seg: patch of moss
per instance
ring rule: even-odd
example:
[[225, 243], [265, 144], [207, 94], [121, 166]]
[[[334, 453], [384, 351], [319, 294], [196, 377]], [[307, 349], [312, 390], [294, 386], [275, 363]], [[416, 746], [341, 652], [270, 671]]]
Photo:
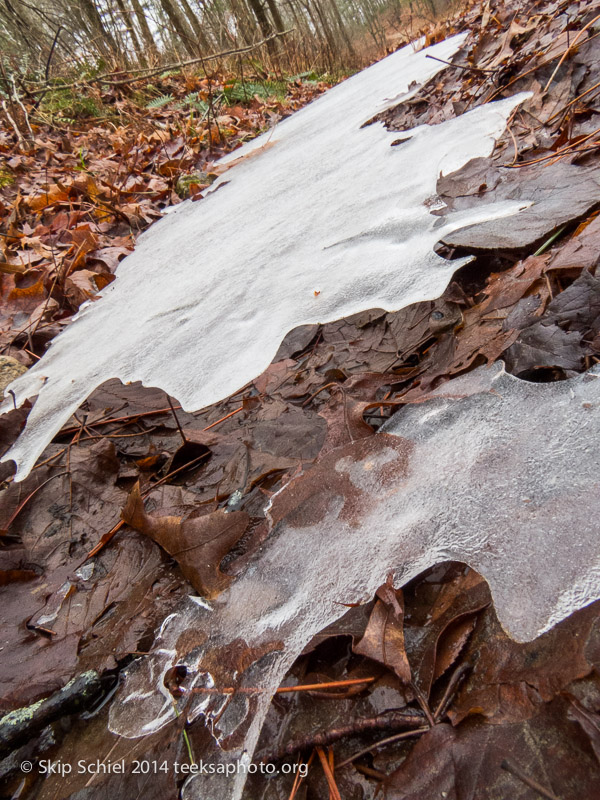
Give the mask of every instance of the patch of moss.
[[15, 180], [13, 173], [9, 169], [5, 168], [0, 168], [0, 189], [13, 184]]
[[193, 173], [180, 175], [176, 184], [175, 190], [179, 197], [186, 199], [190, 194], [190, 188], [194, 185], [201, 185], [212, 184], [217, 176], [212, 173], [201, 172], [197, 173]]
[[76, 94], [70, 90], [57, 90], [49, 91], [45, 96], [41, 105], [41, 110], [49, 116], [54, 116], [61, 117], [65, 119], [82, 119], [102, 116], [102, 107], [92, 98], [80, 94]]

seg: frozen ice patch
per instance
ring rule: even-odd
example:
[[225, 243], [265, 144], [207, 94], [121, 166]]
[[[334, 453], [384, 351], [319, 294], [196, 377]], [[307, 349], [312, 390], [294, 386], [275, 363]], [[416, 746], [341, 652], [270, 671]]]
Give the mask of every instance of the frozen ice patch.
[[[104, 290], [99, 301], [86, 305], [34, 367], [11, 385], [17, 405], [38, 395], [23, 435], [5, 457], [18, 463], [17, 481], [24, 479], [49, 441], [95, 388], [110, 378], [162, 388], [190, 412], [209, 405], [240, 389], [269, 365], [286, 333], [297, 326], [330, 321], [371, 308], [398, 310], [413, 303], [438, 297], [465, 260], [447, 261], [432, 252], [436, 242], [457, 228], [517, 213], [524, 201], [486, 204], [440, 218], [432, 215], [426, 201], [435, 194], [438, 176], [457, 170], [472, 158], [489, 156], [510, 112], [528, 95], [520, 95], [480, 107], [435, 127], [422, 126], [411, 131], [401, 147], [390, 147], [398, 133], [386, 131], [381, 123], [360, 127], [392, 103], [389, 99], [431, 79], [444, 65], [426, 55], [449, 60], [465, 39], [463, 34], [416, 53], [410, 45], [339, 85], [271, 131], [223, 159], [235, 162], [200, 203], [186, 202], [140, 237], [134, 252], [118, 266], [117, 279]], [[14, 406], [11, 396], [1, 408], [6, 412]]]
[[[596, 370], [568, 381], [546, 384], [527, 383], [511, 376], [499, 362], [491, 368], [481, 368], [446, 383], [425, 403], [404, 408], [392, 417], [381, 433], [332, 451], [273, 497], [270, 512], [270, 535], [239, 578], [215, 601], [212, 613], [190, 605], [182, 610], [172, 634], [162, 631], [163, 663], [151, 673], [152, 656], [131, 666], [122, 693], [111, 708], [110, 729], [125, 736], [138, 736], [166, 721], [166, 708], [154, 719], [158, 704], [136, 702], [131, 693], [147, 691], [170, 664], [167, 651], [177, 649], [178, 664], [184, 658], [192, 679], [208, 670], [215, 679], [216, 696], [190, 693], [182, 707], [192, 718], [201, 712], [219, 744], [209, 758], [226, 761], [243, 752], [252, 754], [273, 692], [312, 637], [346, 612], [342, 604], [369, 600], [390, 571], [401, 586], [427, 568], [447, 559], [467, 562], [488, 580], [500, 622], [518, 640], [531, 640], [578, 609], [600, 597], [600, 562], [597, 523], [600, 513], [600, 452], [594, 444], [600, 436], [600, 387]], [[243, 775], [234, 786], [225, 780], [210, 789], [214, 800], [237, 800], [243, 788]], [[190, 779], [182, 795], [187, 800], [205, 797], [203, 779]], [[203, 631], [198, 646], [185, 648], [183, 631]], [[239, 694], [225, 696], [217, 690], [233, 686]], [[161, 686], [154, 690], [163, 699]]]

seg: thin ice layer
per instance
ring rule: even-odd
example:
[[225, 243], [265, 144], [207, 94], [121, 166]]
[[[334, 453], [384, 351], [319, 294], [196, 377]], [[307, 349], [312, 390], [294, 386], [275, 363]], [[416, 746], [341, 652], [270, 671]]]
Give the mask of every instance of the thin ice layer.
[[[446, 262], [431, 250], [437, 241], [454, 229], [516, 212], [525, 202], [498, 203], [447, 216], [442, 226], [425, 203], [434, 195], [439, 174], [452, 172], [476, 156], [488, 156], [505, 126], [506, 118], [525, 95], [490, 104], [436, 127], [420, 127], [402, 144], [390, 147], [399, 134], [386, 131], [380, 123], [361, 128], [362, 124], [411, 89], [429, 79], [445, 65], [426, 56], [448, 60], [465, 38], [461, 35], [417, 53], [409, 46], [353, 77], [225, 160], [264, 149], [230, 168], [203, 201], [184, 203], [140, 238], [135, 251], [118, 266], [117, 279], [104, 291], [101, 299], [83, 308], [73, 323], [55, 340], [48, 352], [27, 374], [10, 385], [18, 404], [39, 395], [23, 435], [4, 458], [17, 461], [19, 480], [23, 480], [48, 442], [95, 388], [110, 378], [162, 388], [190, 411], [200, 409], [236, 391], [267, 368], [287, 331], [299, 325], [329, 321], [374, 307], [392, 310], [439, 296], [462, 261]], [[14, 406], [12, 396], [2, 407], [5, 412]]]
[[[391, 570], [400, 586], [427, 568], [445, 560], [466, 561], [488, 580], [500, 622], [516, 640], [531, 640], [578, 609], [600, 597], [600, 549], [598, 545], [598, 520], [600, 516], [600, 369], [561, 383], [533, 384], [512, 377], [499, 362], [490, 369], [483, 367], [443, 385], [432, 400], [402, 409], [386, 424], [384, 432], [330, 452], [309, 471], [293, 480], [275, 496], [269, 510], [272, 532], [243, 575], [216, 601], [213, 611], [189, 601], [164, 624], [154, 654], [133, 664], [109, 717], [112, 731], [131, 738], [156, 730], [173, 717], [172, 700], [162, 684], [165, 672], [176, 662], [188, 666], [187, 687], [254, 686], [267, 691], [250, 703], [247, 695], [191, 694], [186, 711], [191, 718], [202, 715], [221, 741], [238, 730], [239, 738], [234, 747], [202, 756], [207, 760], [228, 762], [251, 757], [272, 693], [298, 655], [315, 634], [344, 613], [344, 604], [369, 600]], [[234, 792], [231, 781], [223, 777], [190, 779], [183, 797], [238, 798], [245, 778], [239, 774]], [[241, 673], [239, 654], [242, 638], [247, 652], [254, 652]]]

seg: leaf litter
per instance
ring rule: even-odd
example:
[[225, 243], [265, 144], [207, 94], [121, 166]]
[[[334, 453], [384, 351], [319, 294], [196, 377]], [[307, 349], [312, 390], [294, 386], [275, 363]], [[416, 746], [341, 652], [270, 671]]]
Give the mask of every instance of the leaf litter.
[[[474, 246], [475, 262], [458, 268], [444, 295], [390, 314], [378, 309], [345, 321], [306, 328], [245, 391], [196, 414], [175, 410], [185, 435], [209, 451], [198, 466], [192, 463], [172, 477], [172, 456], [185, 448], [163, 392], [113, 383], [96, 391], [44, 454], [54, 479], [68, 501], [65, 453], [89, 452], [91, 436], [109, 436], [120, 465], [105, 484], [112, 518], [98, 525], [98, 539], [114, 524], [126, 493], [139, 479], [146, 506], [157, 517], [190, 518], [222, 508], [245, 510], [251, 522], [229, 556], [211, 566], [235, 579], [208, 611], [188, 596], [191, 588], [157, 547], [128, 530], [90, 563], [116, 562], [126, 580], [120, 593], [112, 594], [86, 636], [85, 621], [72, 627], [79, 658], [44, 686], [34, 685], [7, 707], [47, 694], [77, 672], [101, 666], [110, 647], [120, 668], [138, 652], [151, 651], [132, 663], [121, 694], [86, 722], [73, 717], [70, 732], [51, 727], [59, 753], [72, 759], [99, 752], [109, 758], [115, 739], [106, 735], [107, 721], [119, 724], [120, 704], [136, 705], [136, 689], [152, 689], [141, 722], [172, 722], [120, 749], [127, 758], [164, 753], [186, 761], [183, 723], [195, 755], [215, 753], [213, 735], [227, 748], [219, 756], [227, 762], [258, 736], [261, 717], [266, 716], [255, 759], [300, 753], [307, 760], [314, 746], [334, 747], [334, 778], [342, 796], [370, 796], [379, 782], [388, 797], [421, 797], [423, 792], [478, 797], [487, 792], [533, 799], [542, 791], [562, 798], [596, 796], [599, 771], [594, 749], [598, 702], [599, 639], [595, 604], [571, 614], [597, 595], [593, 522], [595, 487], [592, 427], [597, 419], [596, 371], [575, 378], [595, 362], [598, 351], [595, 293], [597, 225], [593, 209], [569, 217], [559, 238], [482, 253]], [[396, 428], [416, 449], [431, 446], [430, 467], [422, 485], [466, 487], [463, 457], [474, 455], [471, 501], [457, 521], [479, 536], [478, 515], [489, 514], [492, 549], [473, 559], [475, 536], [461, 537], [462, 552], [433, 543], [445, 519], [436, 513], [418, 544], [435, 549], [431, 564], [455, 558], [478, 568], [487, 580], [504, 565], [501, 588], [491, 579], [493, 601], [504, 627], [535, 624], [549, 630], [528, 644], [515, 643], [497, 622], [486, 582], [472, 569], [452, 562], [423, 572], [426, 560], [407, 573], [407, 561], [373, 569], [390, 537], [381, 536], [359, 561], [322, 534], [322, 517], [331, 511], [332, 487], [342, 522], [406, 491], [391, 474], [367, 484], [365, 503], [351, 485], [352, 466], [365, 450], [375, 454]], [[490, 37], [488, 26], [507, 23], [514, 9], [489, 5], [462, 18], [473, 30], [455, 61], [462, 63], [480, 48], [504, 64], [526, 72], [564, 41], [543, 31], [579, 29], [594, 16], [586, 4], [543, 6], [532, 32]], [[277, 547], [301, 548], [282, 529], [307, 535], [316, 528], [305, 553], [319, 541], [320, 557], [300, 566], [309, 588], [297, 582], [288, 556], [273, 585], [301, 594], [306, 616], [286, 616], [294, 604], [277, 598], [262, 579], [263, 553], [274, 570]], [[492, 93], [514, 77], [447, 68], [420, 91], [436, 95]], [[566, 78], [556, 73], [563, 106], [594, 83], [593, 41], [570, 52], [581, 63], [577, 76], [566, 58]], [[578, 336], [579, 358], [562, 366], [552, 348], [525, 351], [528, 331], [542, 328]], [[525, 161], [556, 154], [547, 126], [532, 134], [519, 111], [509, 123]], [[11, 619], [39, 621], [39, 612], [60, 615], [84, 589], [94, 594], [99, 569], [61, 601], [62, 583], [35, 608], [11, 611]], [[256, 580], [268, 617], [252, 608], [261, 632], [254, 638], [241, 608], [227, 608], [229, 598]], [[388, 589], [389, 628], [366, 602], [384, 581], [389, 567], [397, 569], [395, 586], [412, 580], [394, 594], [404, 616], [402, 626]], [[292, 693], [267, 700], [278, 685], [322, 684], [355, 676], [372, 681], [363, 689]], [[157, 587], [139, 595], [127, 584], [130, 560], [121, 547], [131, 541], [140, 544], [146, 582], [160, 574]], [[533, 564], [526, 557], [509, 576], [528, 526], [558, 547]], [[232, 795], [232, 783], [220, 779], [184, 782], [183, 797]], [[11, 548], [19, 542], [21, 515], [48, 513], [42, 486], [9, 525]], [[43, 570], [19, 559], [7, 564], [8, 590], [25, 585]], [[557, 62], [513, 83], [505, 92], [533, 90], [532, 104], [550, 75]], [[69, 797], [85, 787], [79, 778], [43, 782], [41, 795]], [[10, 484], [12, 514], [39, 484], [42, 466], [21, 484]], [[289, 459], [274, 471], [249, 470], [248, 451], [256, 450]], [[418, 106], [420, 93], [399, 108], [460, 115], [458, 101]], [[243, 615], [242, 634], [188, 621]], [[366, 656], [355, 652], [371, 619], [383, 637]], [[506, 467], [491, 445], [503, 412], [507, 419]], [[542, 484], [522, 497], [501, 480], [525, 472], [520, 489], [539, 474]], [[500, 358], [518, 375], [546, 384], [524, 384], [499, 369], [467, 371]], [[308, 790], [320, 796], [331, 788], [320, 768], [310, 766]], [[410, 670], [400, 682], [388, 668], [387, 641]], [[491, 160], [514, 161], [514, 143], [509, 133], [501, 137]], [[61, 670], [60, 639], [36, 629], [53, 661]], [[251, 797], [272, 797], [274, 782], [250, 775]], [[586, 122], [585, 97], [554, 136]], [[485, 410], [480, 428], [455, 433], [479, 404]], [[335, 489], [340, 475], [326, 465], [343, 459], [351, 491]], [[89, 543], [75, 539], [74, 559], [65, 554], [71, 577]], [[125, 787], [106, 777], [94, 789], [98, 797]], [[156, 781], [157, 797], [176, 790], [173, 776]], [[285, 651], [286, 623], [304, 643]], [[494, 559], [493, 536], [512, 535], [516, 534]], [[11, 442], [24, 417], [19, 410], [7, 430], [5, 442]], [[350, 592], [352, 574], [372, 583], [362, 592]], [[450, 464], [443, 459], [438, 437], [452, 441]], [[286, 446], [285, 431], [290, 413], [298, 436]], [[275, 782], [287, 798], [293, 780], [280, 775]], [[320, 613], [330, 601], [331, 624], [321, 630]], [[372, 435], [398, 407], [400, 412], [377, 437]], [[390, 461], [356, 474], [391, 471]], [[184, 668], [173, 685], [171, 664]], [[423, 699], [436, 723], [430, 730]], [[2, 666], [6, 675], [16, 675], [17, 666]], [[301, 452], [299, 445], [308, 434], [312, 443]], [[159, 620], [168, 619], [152, 645]], [[123, 500], [110, 498], [116, 484]], [[239, 466], [227, 469], [233, 452]], [[591, 550], [581, 557], [587, 535]], [[175, 690], [180, 717], [173, 712]], [[131, 777], [126, 786], [140, 791]]]

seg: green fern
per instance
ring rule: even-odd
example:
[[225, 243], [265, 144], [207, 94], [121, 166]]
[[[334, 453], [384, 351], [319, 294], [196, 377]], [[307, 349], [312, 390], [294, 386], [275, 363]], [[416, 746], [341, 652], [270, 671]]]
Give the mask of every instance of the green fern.
[[174, 100], [174, 96], [170, 94], [166, 94], [153, 99], [146, 104], [146, 109], [155, 109], [160, 108], [166, 105]]
[[184, 97], [177, 105], [177, 108], [183, 109], [188, 108], [194, 109], [202, 115], [206, 114], [209, 108], [209, 104], [199, 98], [197, 92], [192, 92]]
[[249, 82], [242, 83], [237, 81], [234, 86], [225, 90], [224, 94], [228, 103], [233, 104], [237, 102], [250, 102], [256, 96], [263, 99], [268, 98], [271, 94], [268, 89], [264, 84]]

